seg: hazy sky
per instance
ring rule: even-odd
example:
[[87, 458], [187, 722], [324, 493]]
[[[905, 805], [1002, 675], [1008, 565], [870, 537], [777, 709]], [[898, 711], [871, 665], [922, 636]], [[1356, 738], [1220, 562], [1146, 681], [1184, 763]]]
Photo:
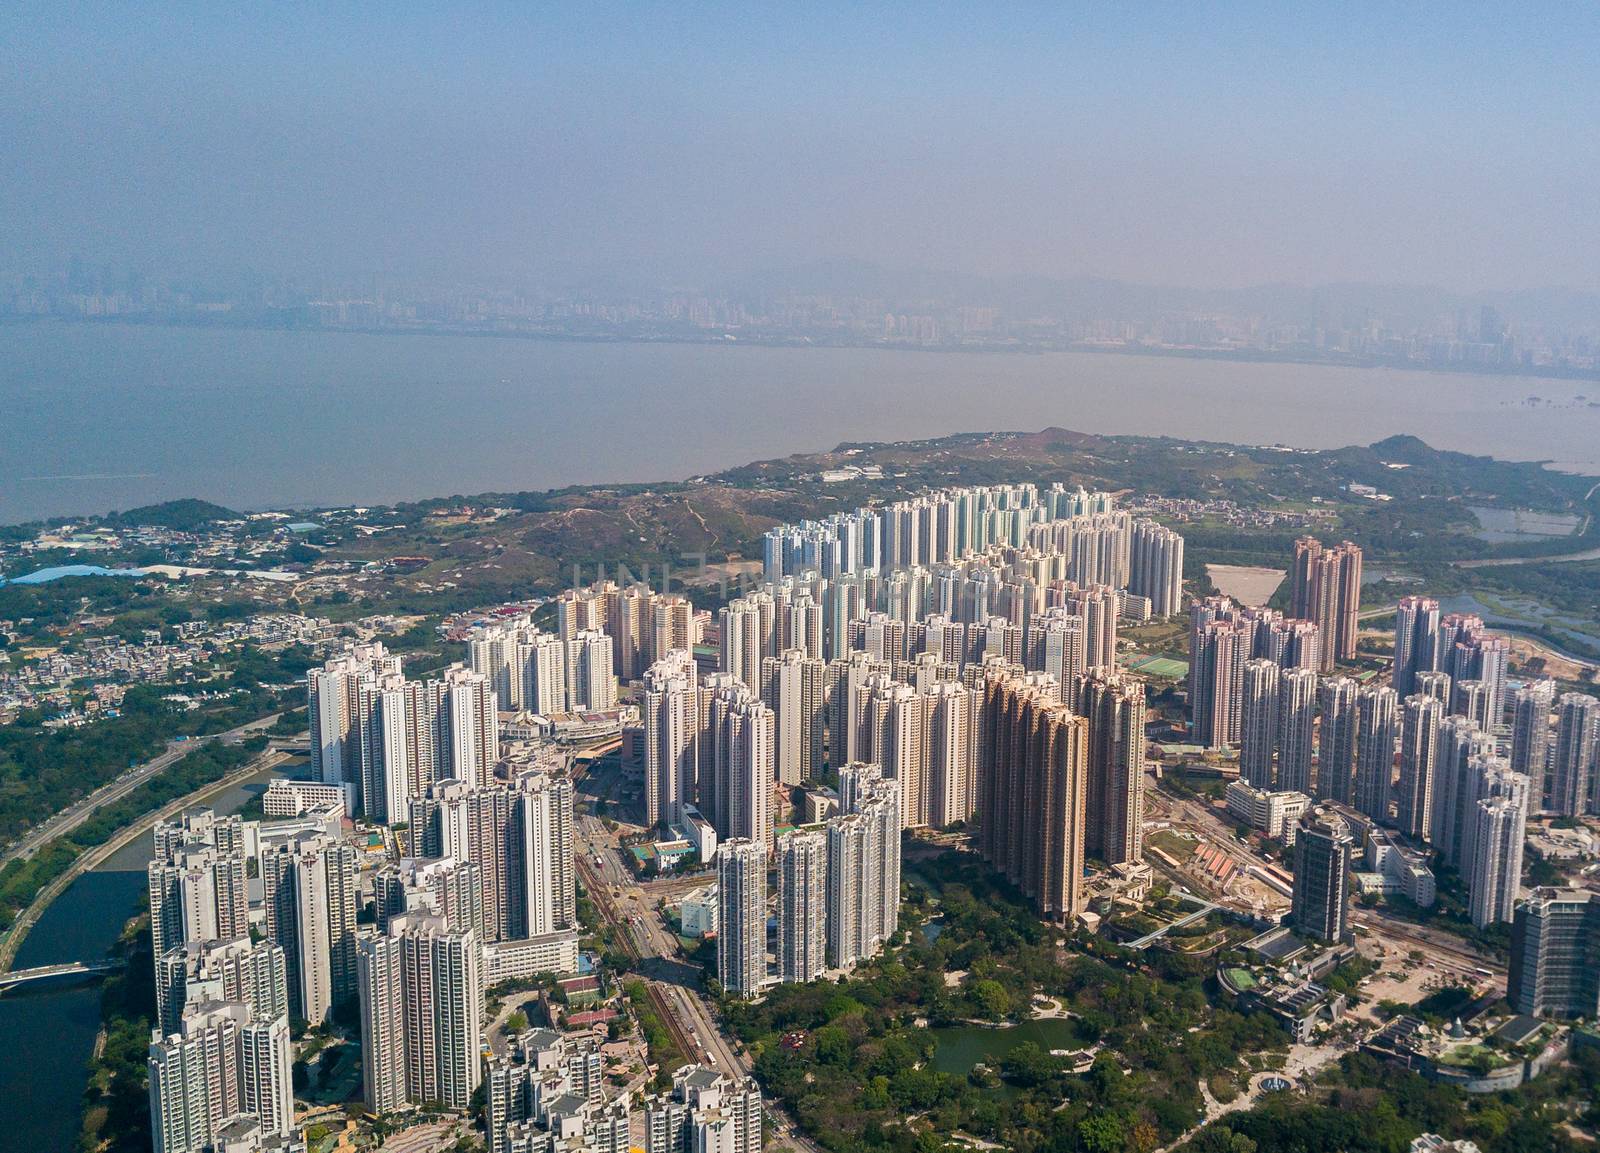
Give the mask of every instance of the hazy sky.
[[13, 0], [0, 7], [0, 268], [53, 267], [69, 252], [162, 270], [249, 267], [277, 274], [342, 276], [367, 271], [536, 280], [608, 274], [696, 279], [837, 257], [992, 274], [1096, 275], [1196, 286], [1349, 280], [1436, 283], [1459, 289], [1600, 285], [1600, 5], [1139, 4], [1063, 13], [1060, 6], [735, 4], [440, 6], [78, 4]]

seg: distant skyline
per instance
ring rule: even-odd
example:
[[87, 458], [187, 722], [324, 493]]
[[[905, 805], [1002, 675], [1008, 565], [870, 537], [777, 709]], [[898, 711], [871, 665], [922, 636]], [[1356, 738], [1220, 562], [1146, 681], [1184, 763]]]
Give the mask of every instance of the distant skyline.
[[15, 3], [0, 16], [0, 268], [45, 271], [74, 256], [152, 270], [336, 279], [376, 274], [442, 280], [710, 282], [820, 260], [860, 259], [899, 269], [949, 269], [977, 276], [1092, 277], [1197, 288], [1354, 283], [1436, 285], [1461, 293], [1558, 287], [1599, 291], [1600, 120], [1600, 9], [1585, 5], [1391, 11], [1383, 6], [1156, 5], [1130, 13], [1020, 5], [998, 13], [950, 6], [817, 6], [781, 11], [722, 5], [434, 8], [426, 13], [369, 9], [225, 10], [203, 5]]

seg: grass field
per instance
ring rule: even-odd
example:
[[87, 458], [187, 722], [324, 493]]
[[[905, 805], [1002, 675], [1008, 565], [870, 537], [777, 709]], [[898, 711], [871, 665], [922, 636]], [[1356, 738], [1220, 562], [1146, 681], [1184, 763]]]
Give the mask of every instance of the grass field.
[[1129, 670], [1143, 675], [1174, 680], [1186, 678], [1188, 670], [1188, 663], [1165, 657], [1147, 656], [1134, 659], [1128, 663]]

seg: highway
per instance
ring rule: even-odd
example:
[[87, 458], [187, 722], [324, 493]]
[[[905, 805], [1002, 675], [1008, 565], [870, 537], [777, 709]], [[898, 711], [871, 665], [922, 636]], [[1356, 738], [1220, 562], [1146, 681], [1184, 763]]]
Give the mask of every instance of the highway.
[[72, 831], [89, 819], [99, 808], [123, 798], [139, 786], [178, 762], [189, 752], [206, 743], [219, 740], [226, 744], [237, 744], [251, 733], [276, 723], [280, 714], [273, 714], [222, 733], [180, 741], [170, 741], [165, 752], [128, 770], [110, 782], [30, 829], [0, 855], [0, 869], [15, 860], [28, 858], [50, 841]]
[[212, 795], [259, 774], [275, 769], [289, 759], [283, 752], [269, 750], [262, 753], [231, 773], [134, 820], [102, 844], [88, 849], [81, 853], [71, 866], [39, 891], [28, 906], [20, 912], [10, 928], [0, 940], [0, 974], [9, 972], [22, 942], [45, 909], [78, 877], [96, 867], [139, 836], [146, 835], [158, 820], [168, 819], [185, 809], [201, 804]]
[[[616, 928], [620, 947], [632, 957], [658, 1014], [687, 1058], [712, 1065], [732, 1077], [749, 1075], [751, 1063], [717, 1027], [713, 1014], [699, 991], [700, 971], [679, 956], [679, 943], [660, 915], [664, 894], [692, 886], [683, 881], [640, 884], [623, 864], [618, 836], [589, 812], [576, 815], [576, 855], [580, 879], [601, 915]], [[786, 1146], [812, 1153], [821, 1153], [821, 1148], [798, 1131], [773, 1100], [764, 1102], [776, 1137], [768, 1146], [777, 1150]], [[577, 793], [579, 801], [611, 800], [619, 783], [615, 770], [609, 768], [577, 778]]]

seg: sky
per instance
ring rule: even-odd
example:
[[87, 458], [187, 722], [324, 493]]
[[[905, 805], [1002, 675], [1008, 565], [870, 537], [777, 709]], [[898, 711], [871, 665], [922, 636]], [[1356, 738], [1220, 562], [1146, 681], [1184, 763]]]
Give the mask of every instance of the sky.
[[735, 4], [349, 5], [83, 4], [13, 0], [0, 8], [0, 271], [56, 269], [71, 253], [157, 272], [252, 270], [271, 276], [335, 279], [373, 274], [542, 283], [603, 278], [690, 283], [836, 258], [989, 275], [1094, 276], [1199, 287], [1348, 282], [1435, 284], [1459, 291], [1600, 285], [1600, 4], [767, 5]]

